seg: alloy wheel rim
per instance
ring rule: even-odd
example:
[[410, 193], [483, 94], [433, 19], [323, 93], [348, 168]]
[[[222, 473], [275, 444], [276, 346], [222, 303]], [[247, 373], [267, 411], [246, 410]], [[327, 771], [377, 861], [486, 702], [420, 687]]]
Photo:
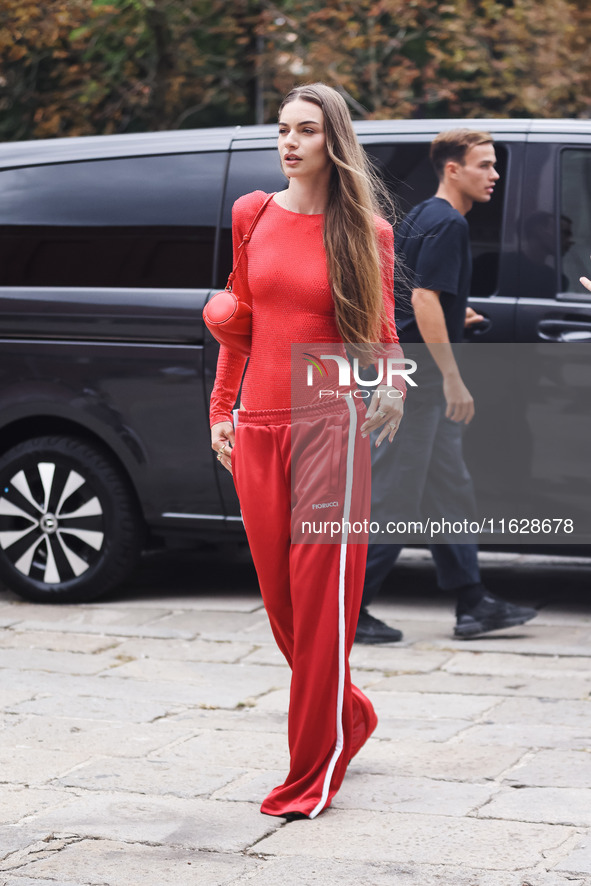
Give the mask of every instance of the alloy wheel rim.
[[47, 460], [27, 464], [14, 473], [0, 488], [0, 547], [14, 568], [25, 577], [51, 585], [56, 585], [81, 576], [99, 560], [105, 543], [103, 507], [89, 481], [75, 470], [56, 461]]

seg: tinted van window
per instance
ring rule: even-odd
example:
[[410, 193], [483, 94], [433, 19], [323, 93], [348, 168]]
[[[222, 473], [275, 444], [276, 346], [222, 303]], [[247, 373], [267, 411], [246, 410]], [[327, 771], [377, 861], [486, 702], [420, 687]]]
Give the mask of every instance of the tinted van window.
[[224, 201], [220, 242], [220, 254], [219, 269], [216, 280], [216, 285], [222, 287], [226, 285], [227, 278], [232, 268], [232, 252], [231, 219], [233, 203], [241, 196], [256, 190], [261, 190], [269, 193], [284, 189], [287, 185], [287, 181], [281, 170], [279, 155], [275, 146], [262, 149], [234, 151], [231, 156], [226, 191]]
[[[429, 143], [383, 143], [364, 146], [394, 195], [400, 219], [413, 206], [435, 193], [437, 181], [429, 160]], [[237, 151], [232, 154], [223, 213], [219, 272], [216, 285], [223, 286], [231, 269], [231, 209], [234, 201], [243, 194], [254, 190], [277, 191], [286, 187], [286, 180], [281, 171], [276, 147], [265, 149]], [[504, 181], [507, 164], [507, 148], [496, 143], [497, 167], [501, 177], [491, 201], [485, 205], [476, 204], [468, 216], [471, 234], [474, 263], [472, 295], [490, 295], [496, 292], [502, 227]]]
[[212, 285], [212, 260], [226, 154], [216, 153], [100, 160], [29, 167], [0, 172], [0, 285], [22, 286], [176, 287], [205, 288]]
[[578, 281], [580, 276], [589, 276], [590, 268], [589, 254], [591, 250], [591, 150], [579, 149], [567, 149], [561, 153], [561, 213], [559, 223], [559, 234], [562, 283], [562, 291], [583, 291]]
[[[500, 179], [490, 202], [486, 204], [475, 204], [467, 217], [469, 223], [473, 258], [473, 272], [471, 290], [472, 296], [488, 296], [497, 291], [499, 258], [501, 246], [504, 188], [507, 166], [507, 146], [496, 143], [495, 148]], [[434, 194], [438, 183], [429, 159], [429, 142], [422, 143], [380, 144], [367, 145], [366, 149], [385, 179], [395, 198], [397, 209], [401, 218], [415, 205]]]

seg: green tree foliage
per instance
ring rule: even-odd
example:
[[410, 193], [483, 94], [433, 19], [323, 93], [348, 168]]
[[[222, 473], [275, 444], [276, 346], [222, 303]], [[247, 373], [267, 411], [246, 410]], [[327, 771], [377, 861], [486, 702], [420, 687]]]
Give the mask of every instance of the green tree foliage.
[[19, 138], [168, 129], [188, 126], [251, 122], [256, 88], [258, 6], [246, 0], [230, 3], [224, 0], [48, 0], [44, 5], [29, 0], [1, 0], [0, 13], [0, 138]]
[[[323, 79], [348, 91], [374, 117], [588, 116], [591, 112], [591, 97], [589, 93], [591, 19], [584, 0], [578, 4], [565, 0], [381, 0], [327, 0], [321, 5], [311, 0], [291, 3], [290, 23], [299, 37], [291, 53], [292, 64], [302, 58], [304, 78]], [[285, 76], [277, 79], [283, 85]]]
[[7, 139], [167, 129], [273, 120], [281, 94], [297, 83], [324, 80], [344, 92], [356, 116], [376, 117], [493, 116], [590, 116], [591, 102], [588, 86], [591, 76], [591, 14], [587, 0], [326, 0], [47, 0], [42, 4], [28, 0], [0, 0], [0, 138]]

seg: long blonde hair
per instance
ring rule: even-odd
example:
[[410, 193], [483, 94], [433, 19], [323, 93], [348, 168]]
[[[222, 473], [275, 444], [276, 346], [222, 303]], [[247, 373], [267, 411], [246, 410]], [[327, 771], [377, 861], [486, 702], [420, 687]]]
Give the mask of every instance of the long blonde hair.
[[377, 175], [357, 139], [346, 103], [337, 91], [321, 82], [293, 88], [284, 99], [279, 112], [290, 102], [298, 99], [310, 102], [322, 108], [327, 150], [333, 164], [324, 227], [324, 243], [327, 259], [328, 274], [334, 299], [337, 327], [344, 343], [365, 344], [379, 341], [384, 323], [388, 326], [393, 320], [386, 317], [382, 295], [381, 258], [376, 233], [376, 215], [383, 216], [383, 206], [389, 214], [393, 213], [392, 203], [386, 188]]

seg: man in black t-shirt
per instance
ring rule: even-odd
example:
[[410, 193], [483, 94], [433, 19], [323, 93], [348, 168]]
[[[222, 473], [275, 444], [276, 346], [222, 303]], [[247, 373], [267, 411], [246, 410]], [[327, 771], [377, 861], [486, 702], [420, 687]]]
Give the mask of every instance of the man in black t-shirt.
[[[427, 296], [428, 321], [433, 326], [439, 319], [439, 325], [435, 330], [440, 341], [447, 335], [449, 342], [461, 342], [463, 338], [467, 305], [472, 271], [472, 263], [468, 222], [445, 198], [437, 195], [412, 208], [401, 224], [396, 234], [396, 251], [404, 263], [406, 273], [401, 293], [397, 295], [397, 326], [401, 342], [423, 342], [414, 308], [413, 291], [433, 291], [439, 294], [434, 299]], [[438, 302], [443, 316], [439, 316]], [[435, 311], [435, 317], [430, 316]]]
[[[467, 307], [472, 268], [469, 229], [465, 216], [475, 202], [489, 202], [499, 176], [495, 169], [496, 158], [491, 135], [466, 129], [443, 132], [431, 144], [431, 159], [440, 183], [436, 195], [413, 208], [402, 222], [396, 237], [396, 250], [403, 267], [404, 284], [397, 296], [397, 325], [407, 358], [413, 356], [413, 344], [419, 345], [418, 391], [409, 388], [403, 421], [391, 446], [372, 447], [372, 520], [383, 526], [386, 520], [404, 523], [426, 519], [471, 520], [476, 513], [472, 482], [462, 456], [462, 431], [474, 416], [474, 401], [462, 378], [451, 345], [462, 341], [464, 327], [484, 319]], [[457, 592], [455, 636], [468, 637], [524, 623], [536, 615], [536, 610], [511, 604], [492, 595], [481, 583], [476, 543], [448, 541], [429, 546], [435, 562], [439, 588]], [[402, 638], [402, 634], [372, 616], [366, 609], [397, 559], [403, 544], [370, 543], [363, 600], [355, 641], [367, 643], [393, 642]]]

